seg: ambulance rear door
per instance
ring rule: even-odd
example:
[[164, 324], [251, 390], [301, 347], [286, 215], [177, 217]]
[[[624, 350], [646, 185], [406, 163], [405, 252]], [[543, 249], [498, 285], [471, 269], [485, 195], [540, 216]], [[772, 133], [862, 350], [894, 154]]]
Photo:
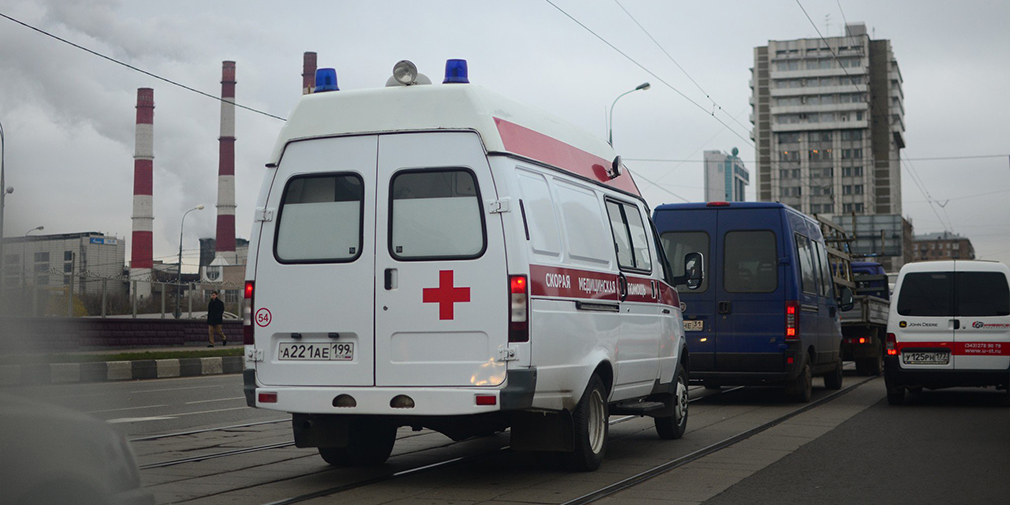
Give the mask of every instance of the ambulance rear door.
[[505, 380], [506, 361], [499, 361], [499, 352], [507, 347], [510, 294], [501, 214], [490, 212], [498, 197], [485, 151], [478, 135], [471, 132], [436, 132], [381, 135], [378, 140], [378, 177], [376, 201], [375, 284], [375, 385], [380, 386], [497, 386]]

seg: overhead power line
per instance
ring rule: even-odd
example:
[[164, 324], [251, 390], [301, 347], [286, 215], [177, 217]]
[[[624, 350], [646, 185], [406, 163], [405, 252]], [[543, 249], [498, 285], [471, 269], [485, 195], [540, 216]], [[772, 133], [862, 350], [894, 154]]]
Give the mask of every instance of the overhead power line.
[[[930, 161], [953, 160], [976, 159], [1003, 158], [1010, 156], [1005, 154], [998, 154], [994, 155], [975, 155], [953, 156], [930, 157], [912, 158], [892, 158], [881, 160], [877, 160], [877, 162], [892, 161]], [[656, 158], [621, 158], [626, 161], [653, 162], [703, 163], [705, 160], [691, 159], [678, 159]], [[756, 160], [740, 160], [746, 163], [756, 163]]]
[[[93, 50], [75, 43], [2, 13], [0, 13], [0, 16], [25, 27], [86, 52], [151, 77], [198, 94], [215, 100], [225, 102], [222, 98], [202, 91], [161, 76], [116, 59]], [[269, 117], [283, 121], [287, 121], [285, 118], [271, 114], [267, 112], [233, 102], [228, 102], [240, 108]]]
[[629, 61], [679, 95], [700, 110], [714, 119], [750, 146], [754, 144], [748, 139], [741, 135], [722, 120], [715, 116], [715, 114], [696, 102], [671, 84], [601, 36], [577, 19], [558, 6], [551, 0], [544, 0], [557, 10]]

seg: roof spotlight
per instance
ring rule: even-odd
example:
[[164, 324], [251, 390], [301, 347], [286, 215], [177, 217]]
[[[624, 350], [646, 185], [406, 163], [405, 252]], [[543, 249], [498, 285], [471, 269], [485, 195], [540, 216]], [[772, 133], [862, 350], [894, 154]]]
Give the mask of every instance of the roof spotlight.
[[394, 65], [393, 70], [393, 76], [396, 81], [404, 85], [410, 85], [414, 83], [418, 74], [417, 67], [411, 62], [407, 60], [401, 60]]

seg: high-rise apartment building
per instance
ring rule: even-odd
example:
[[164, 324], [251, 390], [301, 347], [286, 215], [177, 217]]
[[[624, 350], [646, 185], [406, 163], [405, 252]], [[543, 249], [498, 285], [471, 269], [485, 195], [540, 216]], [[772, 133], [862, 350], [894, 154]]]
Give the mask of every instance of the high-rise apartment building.
[[738, 149], [734, 147], [731, 154], [726, 154], [716, 150], [704, 152], [704, 181], [705, 201], [745, 201], [745, 190], [750, 181], [750, 174], [738, 156]]
[[863, 23], [846, 25], [846, 36], [769, 42], [768, 46], [755, 47], [751, 82], [753, 135], [757, 156], [756, 193], [758, 201], [780, 201], [808, 214], [901, 214], [900, 150], [904, 147], [904, 118], [902, 77], [889, 40], [871, 40]]

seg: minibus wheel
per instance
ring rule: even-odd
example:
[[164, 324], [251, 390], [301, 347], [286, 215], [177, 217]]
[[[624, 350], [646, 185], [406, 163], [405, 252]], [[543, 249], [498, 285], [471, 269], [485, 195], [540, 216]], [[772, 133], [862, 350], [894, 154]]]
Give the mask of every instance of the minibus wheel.
[[598, 469], [603, 459], [606, 447], [609, 424], [608, 415], [607, 393], [603, 382], [598, 375], [593, 374], [583, 396], [572, 413], [573, 421], [573, 433], [574, 451], [568, 454], [569, 464], [572, 469], [580, 471], [592, 471]]
[[826, 389], [833, 390], [838, 390], [842, 388], [843, 380], [843, 364], [841, 359], [839, 358], [836, 363], [836, 367], [824, 377], [824, 384]]
[[802, 403], [807, 403], [811, 400], [812, 392], [812, 375], [809, 360], [805, 359], [801, 371], [791, 384], [787, 385], [785, 389], [786, 394], [794, 401]]
[[337, 466], [373, 466], [383, 464], [388, 458], [395, 442], [396, 432], [396, 427], [385, 423], [365, 422], [358, 420], [350, 425], [349, 442], [347, 447], [330, 448], [322, 447], [318, 448], [320, 455], [327, 463]]
[[688, 374], [681, 366], [678, 370], [676, 380], [675, 391], [671, 400], [675, 403], [673, 416], [654, 418], [655, 427], [660, 438], [667, 440], [680, 439], [686, 431], [689, 401], [687, 383], [688, 385]]

